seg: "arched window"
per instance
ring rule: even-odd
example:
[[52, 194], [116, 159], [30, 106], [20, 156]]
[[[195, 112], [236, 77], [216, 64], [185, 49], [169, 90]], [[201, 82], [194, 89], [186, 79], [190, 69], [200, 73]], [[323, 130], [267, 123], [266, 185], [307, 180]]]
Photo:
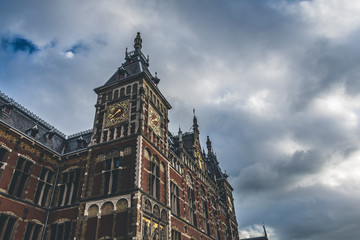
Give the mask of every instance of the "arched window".
[[0, 213], [0, 239], [13, 239], [13, 237], [15, 230], [15, 223], [17, 220], [18, 219], [14, 216], [3, 213]]
[[188, 201], [189, 209], [189, 218], [190, 224], [192, 224], [195, 226], [197, 226], [196, 212], [195, 198], [193, 181], [191, 176], [188, 172], [186, 176], [187, 188]]
[[58, 187], [59, 194], [58, 201], [58, 206], [63, 206], [71, 204], [75, 202], [80, 178], [80, 169], [78, 168], [76, 169], [72, 169], [61, 173], [60, 179]]
[[126, 89], [122, 88], [120, 90], [120, 97], [124, 97], [125, 95], [125, 90]]
[[117, 88], [114, 92], [114, 100], [117, 99], [118, 99], [119, 95], [119, 91]]
[[201, 186], [201, 203], [203, 219], [203, 228], [206, 233], [209, 233], [209, 225], [208, 221], [209, 217], [208, 214], [207, 199], [205, 190], [203, 186]]
[[22, 157], [19, 157], [13, 176], [9, 189], [9, 194], [21, 198], [25, 197], [24, 195], [25, 189], [26, 184], [27, 186], [27, 182], [32, 170], [32, 167], [33, 163], [29, 160], [26, 159]]
[[103, 193], [104, 195], [109, 194], [111, 194], [117, 192], [120, 188], [121, 179], [120, 170], [121, 163], [120, 160], [120, 155], [118, 150], [111, 150], [106, 156], [106, 158], [104, 162], [105, 166], [104, 167], [103, 180], [104, 178]]
[[160, 170], [162, 178], [162, 182], [161, 184], [163, 191], [164, 196], [163, 194], [164, 201], [163, 201], [166, 205], [167, 201], [167, 174], [165, 166], [166, 165], [162, 162], [161, 161]]
[[50, 190], [52, 186], [53, 182], [54, 175], [54, 171], [51, 170], [47, 168], [43, 167], [41, 171], [37, 188], [34, 200], [34, 203], [38, 204], [42, 206], [47, 206], [48, 202], [49, 202]]
[[126, 93], [127, 95], [131, 93], [131, 86], [130, 85], [126, 87]]
[[160, 200], [160, 170], [159, 161], [157, 157], [153, 155], [152, 160], [150, 163], [149, 190], [150, 195], [151, 195], [157, 199]]
[[112, 100], [112, 92], [110, 92], [109, 91], [107, 100], [110, 101]]
[[170, 183], [170, 189], [171, 193], [170, 198], [171, 209], [172, 213], [173, 213], [178, 216], [180, 215], [180, 205], [179, 192], [179, 188], [175, 183], [171, 182]]
[[132, 90], [133, 94], [137, 94], [138, 86], [138, 85], [136, 82], [133, 86], [133, 92]]
[[42, 229], [43, 225], [37, 223], [32, 221], [29, 221], [27, 224], [25, 235], [24, 239], [34, 240], [38, 240], [41, 235], [42, 231]]
[[94, 204], [88, 208], [88, 217], [86, 226], [85, 239], [90, 240], [95, 240], [96, 238], [96, 233], [98, 217], [99, 209], [98, 205]]
[[50, 226], [50, 238], [48, 239], [55, 240], [65, 240], [70, 239], [71, 221], [67, 220], [68, 221], [60, 221], [51, 225]]

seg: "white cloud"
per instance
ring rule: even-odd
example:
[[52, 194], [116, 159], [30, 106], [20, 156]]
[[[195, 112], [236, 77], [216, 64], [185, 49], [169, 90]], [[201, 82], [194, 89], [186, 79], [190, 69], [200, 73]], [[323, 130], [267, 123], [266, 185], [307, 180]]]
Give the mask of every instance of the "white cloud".
[[360, 26], [360, 17], [359, 13], [360, 9], [360, 2], [357, 0], [314, 0], [312, 1], [300, 1], [290, 7], [287, 5], [289, 11], [296, 15], [299, 14], [303, 20], [308, 24], [309, 29], [309, 33], [313, 34], [317, 37], [324, 37], [334, 39], [343, 39], [345, 38], [354, 31], [358, 30]]
[[66, 57], [69, 58], [73, 58], [74, 57], [74, 53], [71, 51], [67, 51], [65, 54]]

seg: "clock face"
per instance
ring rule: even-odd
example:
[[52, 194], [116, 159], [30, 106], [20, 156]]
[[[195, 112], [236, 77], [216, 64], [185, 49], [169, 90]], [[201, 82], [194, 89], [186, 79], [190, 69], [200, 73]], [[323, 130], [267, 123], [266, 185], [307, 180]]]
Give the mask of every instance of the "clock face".
[[149, 110], [148, 123], [149, 125], [153, 130], [155, 134], [160, 135], [160, 128], [161, 120], [159, 115], [154, 108], [150, 105], [149, 106]]
[[121, 123], [127, 120], [128, 120], [129, 112], [129, 100], [128, 100], [110, 105], [107, 109], [106, 123], [105, 124], [106, 126], [110, 126], [116, 124]]

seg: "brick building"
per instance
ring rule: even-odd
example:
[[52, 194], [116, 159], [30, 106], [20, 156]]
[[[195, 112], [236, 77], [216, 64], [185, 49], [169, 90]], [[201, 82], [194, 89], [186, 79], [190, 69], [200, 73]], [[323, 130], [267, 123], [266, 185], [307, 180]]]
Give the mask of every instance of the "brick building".
[[180, 129], [177, 136], [173, 135], [168, 131], [168, 111], [171, 106], [157, 87], [160, 79], [149, 72], [149, 60], [142, 52], [142, 40], [138, 32], [134, 42], [134, 50], [125, 54], [125, 61], [105, 84], [95, 89], [97, 97], [93, 129], [72, 135], [66, 136], [44, 121], [4, 94], [0, 94], [0, 239], [49, 239], [53, 240], [74, 239], [203, 239], [239, 239], [231, 186], [227, 180], [227, 175], [221, 171], [217, 158], [213, 151], [209, 137], [206, 143], [207, 151], [202, 150], [199, 139], [199, 127], [194, 113], [192, 131], [182, 133]]

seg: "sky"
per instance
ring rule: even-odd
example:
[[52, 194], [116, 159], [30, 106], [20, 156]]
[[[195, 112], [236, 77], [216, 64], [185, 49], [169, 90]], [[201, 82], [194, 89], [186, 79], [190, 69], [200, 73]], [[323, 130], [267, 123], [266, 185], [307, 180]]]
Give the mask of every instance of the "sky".
[[93, 89], [104, 84], [123, 62], [126, 48], [133, 49], [133, 40], [137, 32], [141, 32], [143, 43], [142, 51], [150, 56], [150, 70], [160, 78], [159, 88], [172, 106], [169, 115], [171, 132], [176, 133], [180, 125], [183, 132], [191, 129], [194, 107], [199, 121], [202, 146], [206, 148], [206, 136], [210, 136], [222, 170], [227, 172], [234, 190], [235, 208], [241, 238], [263, 235], [262, 224], [264, 223], [271, 240], [357, 239], [360, 234], [360, 123], [360, 0], [320, 0], [304, 1], [290, 0], [181, 0], [134, 0], [24, 1], [0, 1], [0, 90], [67, 135], [92, 128], [94, 119], [96, 95]]

